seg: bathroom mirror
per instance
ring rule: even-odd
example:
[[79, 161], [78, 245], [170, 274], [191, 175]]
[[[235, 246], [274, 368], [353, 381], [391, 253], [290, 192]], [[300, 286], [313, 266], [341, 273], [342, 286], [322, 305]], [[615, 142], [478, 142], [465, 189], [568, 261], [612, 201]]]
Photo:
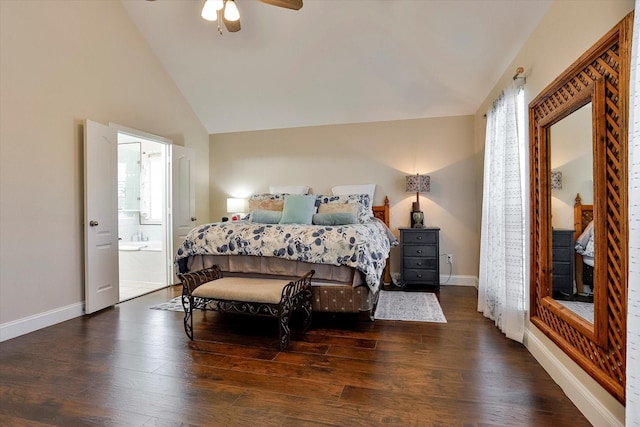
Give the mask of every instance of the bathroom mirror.
[[163, 220], [165, 185], [165, 170], [164, 145], [149, 141], [143, 141], [140, 157], [140, 224], [162, 224]]
[[[531, 179], [531, 244], [530, 321], [609, 392], [624, 404], [625, 396], [626, 311], [627, 267], [627, 132], [630, 43], [633, 12], [610, 31], [531, 101], [529, 106]], [[554, 276], [575, 275], [577, 270], [561, 270], [557, 262], [563, 242], [565, 251], [575, 244], [576, 220], [571, 225], [570, 201], [557, 194], [557, 172], [562, 172], [562, 188], [575, 193], [592, 191], [592, 205], [594, 256], [593, 281], [594, 307], [593, 322], [589, 321], [561, 303], [557, 293], [554, 299]], [[588, 185], [588, 164], [580, 173], [579, 182], [573, 182], [576, 172], [560, 159], [563, 144], [573, 144], [562, 140], [563, 126], [584, 126], [591, 129], [590, 143], [586, 143], [592, 154], [592, 185]], [[587, 136], [588, 128], [573, 133]], [[569, 279], [570, 292], [574, 294], [573, 279]], [[586, 123], [580, 124], [581, 115], [588, 117]], [[564, 260], [575, 254], [565, 253]], [[569, 235], [562, 236], [561, 229]]]
[[118, 166], [117, 177], [118, 210], [123, 211], [138, 212], [140, 208], [140, 142], [132, 142], [130, 143], [120, 143], [118, 146]]
[[139, 218], [139, 224], [162, 224], [165, 201], [166, 172], [165, 159], [165, 145], [147, 140], [138, 142], [126, 142], [118, 144], [118, 176], [117, 180], [118, 194], [118, 210], [135, 213]]

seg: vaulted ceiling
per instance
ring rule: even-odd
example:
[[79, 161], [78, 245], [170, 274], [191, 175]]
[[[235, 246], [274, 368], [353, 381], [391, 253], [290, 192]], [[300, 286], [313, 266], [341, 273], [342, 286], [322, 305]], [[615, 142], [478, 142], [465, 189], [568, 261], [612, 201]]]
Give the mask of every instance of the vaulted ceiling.
[[303, 9], [295, 11], [269, 5], [253, 0], [235, 0], [241, 15], [241, 32], [218, 34], [217, 23], [203, 20], [199, 15], [204, 1], [166, 0], [121, 0], [126, 10], [209, 133], [215, 133], [474, 114], [551, 4], [551, 0], [304, 0]]

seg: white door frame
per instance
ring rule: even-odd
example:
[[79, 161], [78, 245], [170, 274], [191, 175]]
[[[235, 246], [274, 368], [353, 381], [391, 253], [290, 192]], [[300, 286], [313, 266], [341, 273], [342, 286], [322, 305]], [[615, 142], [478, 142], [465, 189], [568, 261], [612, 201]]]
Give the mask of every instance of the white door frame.
[[164, 274], [165, 278], [164, 283], [167, 285], [173, 285], [172, 274], [173, 253], [171, 213], [171, 186], [172, 181], [170, 163], [171, 165], [171, 147], [173, 144], [172, 140], [146, 132], [109, 122], [109, 126], [114, 128], [117, 134], [121, 133], [138, 138], [163, 144], [165, 145], [165, 212], [163, 218], [164, 227], [162, 244], [165, 249], [165, 270]]

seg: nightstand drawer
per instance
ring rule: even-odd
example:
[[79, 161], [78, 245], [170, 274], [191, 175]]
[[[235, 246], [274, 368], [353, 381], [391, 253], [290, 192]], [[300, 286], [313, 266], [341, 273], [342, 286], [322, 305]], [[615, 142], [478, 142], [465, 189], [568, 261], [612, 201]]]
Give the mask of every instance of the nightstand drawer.
[[565, 275], [558, 276], [554, 275], [552, 281], [553, 290], [555, 291], [564, 293], [568, 295], [573, 295], [573, 280], [572, 276], [563, 276]]
[[439, 278], [437, 272], [432, 270], [408, 269], [404, 269], [402, 273], [403, 273], [403, 278], [405, 282], [415, 282], [429, 284], [433, 283], [438, 284], [439, 282]]
[[437, 246], [433, 245], [406, 245], [406, 244], [402, 246], [402, 257], [436, 257], [438, 254], [438, 250]]
[[566, 248], [554, 247], [552, 251], [552, 262], [561, 261], [569, 262], [570, 258], [574, 255], [574, 250], [571, 248]]
[[571, 247], [574, 245], [573, 238], [573, 232], [572, 230], [568, 232], [561, 232], [557, 231], [552, 234], [552, 247]]
[[404, 259], [404, 268], [409, 269], [436, 269], [438, 266], [438, 262], [437, 258], [410, 258], [408, 257]]
[[553, 269], [552, 271], [554, 276], [561, 275], [571, 276], [573, 273], [573, 265], [570, 263], [564, 263], [554, 262], [552, 265]]
[[420, 230], [411, 232], [403, 234], [403, 244], [438, 244], [438, 233], [426, 230]]

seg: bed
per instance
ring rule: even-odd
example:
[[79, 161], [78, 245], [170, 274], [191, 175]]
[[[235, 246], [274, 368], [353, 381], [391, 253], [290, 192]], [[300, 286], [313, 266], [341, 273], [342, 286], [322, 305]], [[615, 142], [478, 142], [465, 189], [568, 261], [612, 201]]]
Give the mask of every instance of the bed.
[[579, 192], [575, 198], [574, 211], [574, 227], [576, 239], [575, 249], [576, 251], [576, 260], [575, 264], [576, 270], [576, 288], [578, 294], [592, 294], [593, 290], [594, 243], [593, 234], [593, 205], [583, 205]]
[[289, 210], [286, 201], [294, 200], [293, 195], [275, 194], [253, 195], [249, 202], [250, 215], [245, 220], [205, 224], [190, 231], [175, 257], [177, 271], [183, 273], [197, 271], [217, 264], [225, 276], [282, 278], [302, 276], [311, 269], [315, 270], [312, 282], [312, 307], [314, 312], [343, 313], [366, 312], [372, 319], [382, 283], [389, 280], [389, 252], [398, 242], [389, 229], [389, 201], [386, 196], [383, 205], [371, 207], [368, 194], [306, 196], [305, 203], [310, 199], [314, 199], [314, 213], [310, 222], [306, 216], [303, 224], [283, 220]]

